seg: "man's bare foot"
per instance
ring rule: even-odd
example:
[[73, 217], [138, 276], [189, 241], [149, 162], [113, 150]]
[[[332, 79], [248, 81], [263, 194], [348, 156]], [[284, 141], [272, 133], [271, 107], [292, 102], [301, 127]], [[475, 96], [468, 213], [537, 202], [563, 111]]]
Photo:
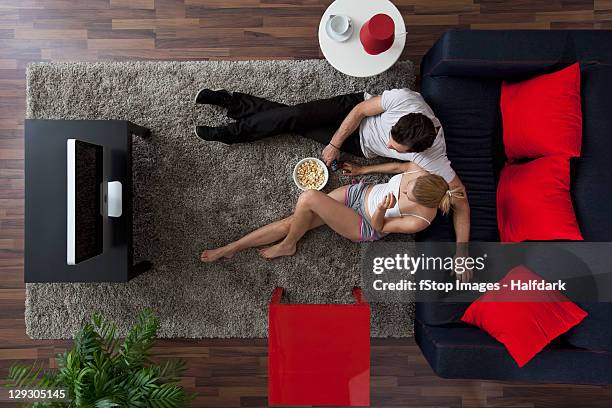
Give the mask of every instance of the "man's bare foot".
[[294, 255], [296, 251], [296, 245], [291, 246], [281, 242], [275, 245], [270, 247], [264, 248], [258, 250], [259, 254], [263, 257], [269, 259], [285, 256], [290, 256]]
[[203, 262], [207, 262], [207, 263], [216, 261], [222, 258], [231, 258], [235, 254], [235, 250], [234, 250], [229, 246], [225, 246], [220, 248], [210, 250], [206, 250], [201, 253], [200, 260]]

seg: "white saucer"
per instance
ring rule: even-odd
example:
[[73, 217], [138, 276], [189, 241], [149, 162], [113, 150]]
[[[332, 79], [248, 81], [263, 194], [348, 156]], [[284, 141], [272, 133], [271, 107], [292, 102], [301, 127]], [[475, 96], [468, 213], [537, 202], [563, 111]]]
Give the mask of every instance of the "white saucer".
[[340, 42], [344, 42], [346, 41], [352, 36], [353, 32], [353, 24], [352, 20], [349, 24], [349, 27], [346, 33], [340, 35], [334, 32], [331, 28], [331, 18], [328, 18], [328, 19], [325, 25], [325, 29], [328, 36], [330, 38], [335, 41]]

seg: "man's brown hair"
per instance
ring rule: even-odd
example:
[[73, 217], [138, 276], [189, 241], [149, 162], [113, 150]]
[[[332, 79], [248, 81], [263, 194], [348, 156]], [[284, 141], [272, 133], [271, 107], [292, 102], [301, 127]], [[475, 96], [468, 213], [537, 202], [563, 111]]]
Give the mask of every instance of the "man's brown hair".
[[420, 113], [410, 113], [401, 117], [391, 130], [391, 136], [394, 141], [409, 148], [411, 152], [421, 152], [426, 150], [432, 146], [436, 136], [436, 132], [435, 127], [431, 119]]

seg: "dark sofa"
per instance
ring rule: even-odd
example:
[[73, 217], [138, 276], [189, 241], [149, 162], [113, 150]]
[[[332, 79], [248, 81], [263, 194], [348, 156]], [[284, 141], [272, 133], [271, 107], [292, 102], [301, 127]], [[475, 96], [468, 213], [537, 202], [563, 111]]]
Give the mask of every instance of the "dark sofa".
[[[496, 187], [500, 171], [504, 163], [501, 114], [499, 106], [501, 80], [516, 81], [560, 69], [577, 61], [581, 64], [581, 89], [583, 109], [583, 144], [581, 158], [572, 161], [572, 196], [580, 228], [586, 241], [612, 241], [612, 217], [610, 213], [612, 192], [612, 31], [486, 31], [452, 30], [445, 33], [426, 55], [421, 66], [421, 92], [440, 120], [445, 130], [448, 157], [467, 189], [471, 208], [471, 238], [475, 241], [499, 241], [496, 216]], [[415, 338], [435, 372], [442, 377], [595, 384], [612, 383], [612, 319], [612, 305], [608, 303], [579, 304], [590, 314], [581, 325], [551, 344], [524, 367], [519, 369], [502, 344], [480, 329], [463, 324], [459, 320], [468, 304], [416, 303]], [[416, 238], [421, 241], [454, 241], [451, 217], [438, 217], [432, 226]], [[599, 343], [591, 348], [588, 341], [595, 337]]]

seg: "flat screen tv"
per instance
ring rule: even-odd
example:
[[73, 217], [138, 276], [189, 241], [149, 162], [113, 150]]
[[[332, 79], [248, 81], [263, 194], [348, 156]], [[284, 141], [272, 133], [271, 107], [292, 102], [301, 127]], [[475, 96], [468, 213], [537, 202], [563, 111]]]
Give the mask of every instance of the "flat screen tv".
[[74, 265], [101, 254], [103, 250], [103, 207], [102, 203], [103, 191], [103, 147], [75, 139], [67, 139], [67, 265]]

